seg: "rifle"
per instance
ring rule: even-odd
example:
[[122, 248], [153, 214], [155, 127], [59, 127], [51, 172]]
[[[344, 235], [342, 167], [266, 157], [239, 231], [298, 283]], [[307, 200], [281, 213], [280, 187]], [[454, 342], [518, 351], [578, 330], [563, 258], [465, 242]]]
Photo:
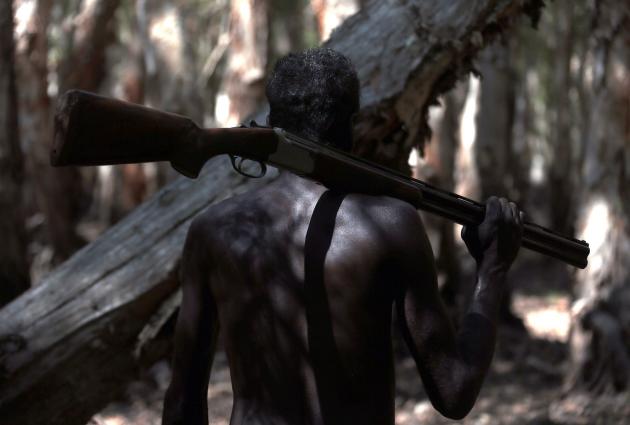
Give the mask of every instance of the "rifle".
[[[453, 193], [439, 189], [421, 181], [331, 147], [298, 136], [282, 129], [261, 127], [201, 129], [189, 118], [73, 89], [60, 98], [55, 119], [55, 132], [51, 160], [52, 166], [83, 165], [102, 165], [162, 161], [169, 161], [175, 170], [189, 178], [196, 178], [207, 160], [221, 154], [229, 154], [234, 170], [249, 177], [263, 177], [267, 164], [319, 182], [328, 187], [339, 191], [391, 196], [406, 201], [415, 207], [441, 216], [463, 225], [478, 225], [484, 220], [485, 205]], [[590, 250], [587, 242], [561, 235], [531, 222], [524, 222], [522, 246], [563, 261], [578, 268], [585, 268]], [[252, 173], [244, 166], [247, 159], [260, 165], [260, 172]]]

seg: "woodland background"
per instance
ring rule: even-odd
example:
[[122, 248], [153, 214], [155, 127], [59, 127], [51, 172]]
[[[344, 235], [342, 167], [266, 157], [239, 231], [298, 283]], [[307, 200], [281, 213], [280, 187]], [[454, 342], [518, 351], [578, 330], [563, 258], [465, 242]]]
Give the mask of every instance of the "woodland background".
[[[357, 153], [476, 200], [497, 194], [515, 200], [533, 221], [590, 243], [589, 267], [580, 271], [523, 250], [510, 275], [510, 294], [506, 299], [499, 345], [491, 374], [475, 409], [464, 422], [478, 424], [511, 423], [626, 423], [630, 418], [630, 43], [630, 2], [607, 0], [503, 1], [337, 0], [1, 0], [0, 5], [0, 301], [0, 424], [36, 423], [158, 424], [161, 399], [170, 373], [167, 360], [178, 301], [176, 270], [186, 226], [193, 215], [211, 203], [269, 181], [252, 182], [233, 175], [224, 162], [213, 162], [198, 182], [185, 181], [166, 164], [54, 169], [47, 165], [56, 97], [71, 88], [80, 88], [189, 116], [205, 127], [233, 126], [253, 117], [264, 123], [264, 83], [277, 57], [324, 42], [350, 56], [357, 66], [363, 89], [362, 111], [356, 125]], [[458, 237], [458, 226], [424, 215], [438, 264], [442, 294], [455, 319], [463, 311], [475, 270]], [[397, 341], [397, 424], [448, 423], [430, 408], [407, 352]], [[225, 356], [217, 356], [209, 395], [212, 423], [227, 424], [232, 398]], [[398, 12], [406, 23], [392, 26]]]

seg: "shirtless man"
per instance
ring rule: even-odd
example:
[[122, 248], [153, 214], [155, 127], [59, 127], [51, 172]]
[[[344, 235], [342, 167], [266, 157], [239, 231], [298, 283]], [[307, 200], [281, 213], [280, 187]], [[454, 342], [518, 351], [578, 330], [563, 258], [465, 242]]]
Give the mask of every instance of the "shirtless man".
[[[172, 381], [165, 397], [163, 424], [207, 424], [207, 388], [218, 332], [222, 332], [231, 373], [234, 396], [231, 424], [325, 425], [334, 424], [394, 424], [394, 372], [390, 329], [393, 307], [428, 394], [435, 408], [449, 418], [463, 418], [472, 408], [493, 355], [498, 306], [507, 271], [520, 248], [521, 218], [515, 205], [494, 197], [486, 203], [486, 219], [479, 227], [466, 229], [462, 235], [478, 266], [476, 289], [469, 310], [456, 334], [438, 294], [433, 253], [416, 209], [393, 198], [339, 193], [285, 172], [277, 180], [263, 189], [237, 196], [211, 208], [192, 222], [184, 249], [182, 268], [183, 300], [176, 330]], [[359, 81], [348, 59], [328, 49], [315, 49], [280, 60], [266, 89], [270, 104], [269, 124], [349, 150], [351, 146], [351, 118], [358, 109]]]

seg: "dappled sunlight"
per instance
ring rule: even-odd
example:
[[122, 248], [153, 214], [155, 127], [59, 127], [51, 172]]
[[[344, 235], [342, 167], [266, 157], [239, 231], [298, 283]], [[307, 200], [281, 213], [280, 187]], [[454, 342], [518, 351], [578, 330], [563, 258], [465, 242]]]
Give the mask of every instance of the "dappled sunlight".
[[480, 90], [480, 81], [478, 77], [471, 76], [469, 79], [470, 84], [469, 89], [461, 119], [460, 135], [462, 148], [465, 152], [469, 152], [466, 157], [466, 160], [472, 162], [472, 152], [473, 147], [476, 137], [476, 125], [475, 121], [478, 109], [478, 102]]
[[594, 199], [586, 208], [584, 226], [581, 234], [581, 238], [589, 242], [591, 253], [589, 260], [589, 273], [597, 273], [603, 265], [602, 250], [607, 239], [611, 228], [609, 206], [604, 198]]
[[461, 117], [461, 122], [459, 132], [460, 145], [456, 155], [455, 180], [455, 192], [461, 195], [475, 199], [478, 185], [478, 178], [475, 163], [474, 144], [477, 132], [476, 125], [476, 119], [480, 90], [480, 79], [471, 75], [469, 78], [469, 87]]
[[568, 339], [571, 315], [570, 312], [570, 300], [568, 295], [559, 295], [552, 297], [541, 297], [518, 294], [515, 297], [513, 305], [515, 312], [524, 319], [525, 325], [528, 331], [533, 338], [539, 338], [566, 343]]
[[161, 53], [162, 58], [170, 69], [174, 72], [179, 69], [181, 61], [180, 53], [182, 49], [182, 41], [180, 25], [178, 21], [177, 12], [174, 7], [168, 7], [158, 16], [152, 20], [149, 30], [149, 36], [154, 44]]
[[221, 93], [216, 97], [215, 114], [215, 119], [219, 126], [226, 127], [237, 125], [239, 122], [235, 119], [230, 121], [230, 100], [229, 96], [225, 93]]
[[25, 1], [18, 2], [18, 6], [15, 12], [15, 33], [16, 39], [20, 39], [28, 29], [28, 24], [35, 10], [35, 0], [23, 0]]

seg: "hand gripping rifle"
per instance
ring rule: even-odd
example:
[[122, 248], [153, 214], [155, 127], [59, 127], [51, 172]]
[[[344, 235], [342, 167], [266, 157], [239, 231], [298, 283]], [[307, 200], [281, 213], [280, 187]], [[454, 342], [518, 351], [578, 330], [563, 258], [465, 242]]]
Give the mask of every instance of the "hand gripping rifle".
[[[249, 177], [262, 177], [266, 171], [266, 164], [283, 169], [341, 191], [390, 196], [406, 201], [415, 207], [441, 216], [463, 225], [476, 225], [482, 222], [485, 215], [484, 205], [456, 194], [441, 190], [392, 170], [341, 151], [297, 136], [279, 128], [231, 128], [201, 129], [189, 118], [73, 89], [61, 97], [55, 119], [55, 133], [51, 159], [52, 166], [81, 165], [103, 165], [160, 161], [169, 161], [178, 172], [190, 178], [196, 178], [205, 162], [216, 155], [228, 154], [235, 170]], [[580, 268], [586, 268], [589, 248], [586, 242], [563, 236], [533, 223], [524, 222], [522, 246], [558, 259]], [[246, 159], [258, 163], [260, 172], [253, 174], [243, 165]]]

